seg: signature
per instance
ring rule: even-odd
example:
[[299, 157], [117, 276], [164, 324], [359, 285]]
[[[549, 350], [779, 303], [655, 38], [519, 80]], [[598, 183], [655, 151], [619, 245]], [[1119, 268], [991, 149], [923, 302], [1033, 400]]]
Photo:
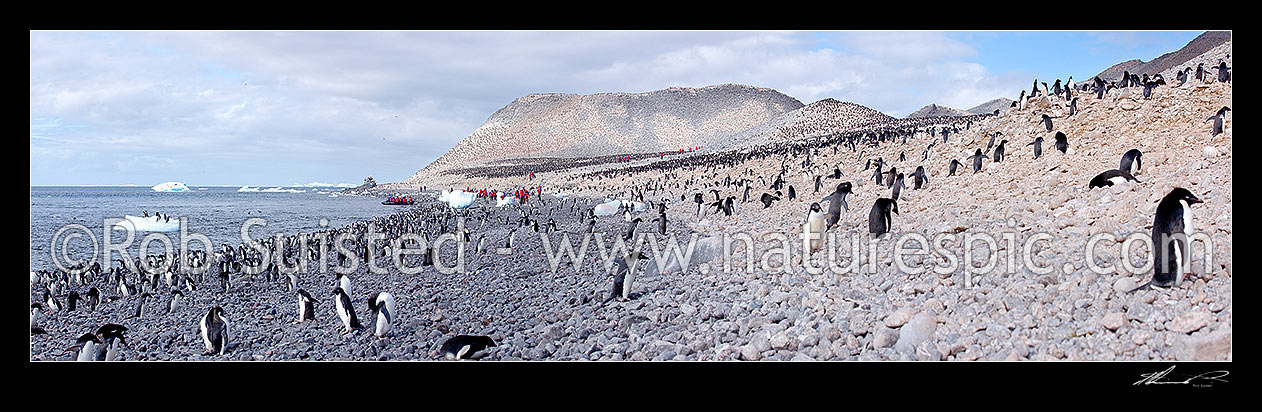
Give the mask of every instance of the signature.
[[[1211, 386], [1207, 384], [1194, 384], [1193, 381], [1202, 380], [1216, 381], [1226, 383], [1227, 381], [1222, 378], [1228, 375], [1229, 371], [1211, 371], [1192, 376], [1182, 381], [1175, 380], [1163, 381], [1162, 379], [1167, 377], [1175, 369], [1174, 365], [1163, 371], [1143, 374], [1140, 375], [1144, 378], [1136, 382], [1132, 385], [1170, 384], [1192, 384], [1195, 386]], [[1178, 375], [1182, 377], [1188, 375]]]

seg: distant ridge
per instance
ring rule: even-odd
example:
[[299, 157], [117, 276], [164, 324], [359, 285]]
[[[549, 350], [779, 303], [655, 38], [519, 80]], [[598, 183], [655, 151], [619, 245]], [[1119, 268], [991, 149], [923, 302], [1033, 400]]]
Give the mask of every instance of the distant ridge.
[[[1231, 40], [1231, 31], [1206, 31], [1178, 50], [1164, 54], [1148, 62], [1135, 59], [1119, 63], [1106, 69], [1096, 75], [1105, 81], [1119, 80], [1125, 70], [1135, 74], [1157, 74], [1182, 65], [1195, 58], [1202, 55], [1220, 45]], [[1090, 78], [1085, 79], [1076, 79], [1075, 82], [1089, 82]]]
[[768, 121], [750, 129], [733, 135], [729, 138], [715, 142], [707, 151], [712, 151], [738, 147], [743, 147], [847, 131], [870, 125], [897, 120], [878, 111], [855, 103], [843, 102], [831, 98], [827, 98], [812, 103]]
[[416, 182], [423, 176], [434, 176], [444, 170], [483, 164], [499, 159], [529, 157], [593, 157], [624, 153], [643, 153], [675, 150], [703, 146], [753, 127], [803, 106], [799, 101], [772, 89], [733, 84], [724, 84], [699, 88], [671, 88], [642, 93], [604, 93], [585, 95], [552, 93], [528, 95], [517, 99], [495, 113], [480, 127], [442, 156], [409, 178], [407, 182]]
[[934, 104], [930, 104], [904, 117], [906, 119], [910, 119], [932, 117], [952, 117], [967, 116], [973, 114], [967, 111], [952, 108], [945, 106], [941, 106]]
[[1000, 97], [978, 105], [966, 111], [972, 114], [986, 114], [993, 113], [995, 109], [1003, 110], [1009, 108], [1015, 100], [1004, 97]]

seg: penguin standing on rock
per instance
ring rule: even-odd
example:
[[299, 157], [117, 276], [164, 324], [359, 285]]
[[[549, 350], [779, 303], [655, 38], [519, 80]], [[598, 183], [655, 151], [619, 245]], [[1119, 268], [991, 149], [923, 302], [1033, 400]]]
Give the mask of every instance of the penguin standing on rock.
[[780, 200], [781, 192], [777, 191], [774, 196], [768, 193], [763, 193], [759, 200], [764, 204], [764, 209], [771, 207], [772, 202]]
[[76, 340], [76, 346], [79, 350], [76, 359], [78, 361], [95, 361], [98, 346], [102, 344], [101, 340], [94, 334], [90, 333], [86, 333]]
[[821, 248], [826, 227], [825, 217], [818, 202], [813, 202], [808, 209], [808, 214], [806, 224], [804, 228], [804, 233], [806, 237], [804, 241], [807, 243], [807, 249], [811, 253], [813, 253]]
[[315, 320], [315, 313], [314, 304], [317, 302], [310, 296], [308, 292], [302, 289], [298, 289], [297, 293], [298, 295], [298, 317], [295, 323], [300, 323], [309, 320]]
[[837, 185], [836, 189], [830, 197], [829, 202], [829, 206], [825, 217], [826, 221], [825, 231], [829, 230], [837, 224], [845, 212], [848, 212], [848, 206], [846, 202], [846, 196], [851, 193], [852, 187], [851, 182], [844, 182]]
[[458, 335], [445, 341], [441, 346], [440, 353], [448, 360], [461, 360], [470, 359], [477, 360], [484, 356], [487, 352], [488, 348], [497, 346], [491, 338], [486, 336]]
[[870, 212], [869, 219], [869, 232], [874, 237], [878, 237], [890, 231], [892, 227], [892, 218], [891, 213], [898, 214], [897, 204], [895, 200], [887, 198], [878, 198], [875, 202]]
[[1042, 154], [1042, 147], [1043, 137], [1039, 136], [1033, 141], [1026, 146], [1033, 146], [1034, 159], [1038, 159]]
[[1216, 114], [1207, 119], [1207, 122], [1213, 121], [1212, 136], [1210, 137], [1215, 137], [1223, 132], [1223, 125], [1225, 117], [1225, 113], [1231, 110], [1229, 107], [1225, 106], [1218, 110]]
[[641, 259], [649, 258], [641, 252], [633, 252], [615, 259], [615, 263], [617, 263], [617, 269], [609, 297], [604, 301], [607, 302], [614, 299], [618, 299], [624, 301], [629, 299], [630, 295], [630, 290], [636, 276], [635, 271], [637, 265]]
[[1003, 139], [995, 149], [993, 161], [996, 162], [1002, 162], [1003, 156], [1004, 158], [1005, 145], [1008, 141]]
[[1053, 130], [1053, 123], [1051, 119], [1056, 118], [1043, 113], [1040, 123], [1042, 123], [1049, 132]]
[[658, 217], [654, 219], [657, 224], [658, 230], [661, 235], [666, 235], [666, 227], [667, 219], [665, 211], [667, 206], [663, 203], [659, 204]]
[[349, 296], [341, 287], [335, 287], [332, 292], [334, 296], [336, 311], [346, 329], [342, 334], [345, 334], [362, 328], [362, 326], [357, 318]]
[[634, 236], [637, 225], [643, 220], [637, 217], [630, 222], [624, 234], [623, 239], [626, 240], [630, 240]]
[[125, 333], [129, 329], [121, 325], [109, 323], [104, 325], [98, 329], [97, 335], [100, 339], [104, 350], [97, 354], [96, 360], [101, 361], [113, 361], [117, 359], [119, 351], [119, 344], [127, 345], [125, 338]]
[[1055, 139], [1054, 148], [1059, 151], [1063, 153], [1067, 153], [1068, 145], [1067, 136], [1062, 132], [1057, 132], [1054, 137]]
[[387, 292], [376, 293], [369, 297], [368, 302], [370, 312], [373, 313], [375, 320], [374, 334], [379, 338], [383, 338], [390, 330], [395, 316], [395, 301], [392, 295]]
[[1131, 292], [1150, 287], [1158, 287], [1162, 288], [1177, 287], [1190, 265], [1190, 238], [1193, 228], [1192, 216], [1190, 205], [1204, 202], [1184, 188], [1175, 188], [1159, 202], [1152, 227], [1152, 240], [1154, 247], [1154, 276], [1150, 281], [1130, 291]]
[[200, 325], [200, 329], [204, 344], [207, 350], [203, 355], [211, 355], [215, 354], [222, 355], [225, 353], [229, 338], [229, 328], [230, 324], [224, 315], [224, 309], [219, 306], [214, 306], [201, 320]]
[[963, 166], [961, 165], [963, 164], [956, 159], [952, 159], [949, 165], [948, 172], [948, 176], [953, 176], [959, 166]]
[[1142, 153], [1137, 149], [1131, 149], [1124, 154], [1121, 160], [1119, 170], [1132, 174], [1140, 174], [1142, 163]]
[[982, 168], [983, 161], [982, 160], [983, 158], [987, 158], [989, 157], [983, 154], [980, 148], [976, 150], [975, 154], [967, 158], [972, 161], [973, 165], [973, 169], [974, 173], [978, 173]]
[[923, 166], [918, 166], [916, 170], [913, 174], [914, 180], [914, 184], [913, 189], [920, 190], [928, 181], [926, 172]]
[[1108, 170], [1101, 173], [1092, 179], [1089, 184], [1089, 188], [1112, 186], [1116, 184], [1120, 184], [1127, 180], [1133, 181], [1137, 183], [1142, 183], [1129, 173], [1121, 170]]

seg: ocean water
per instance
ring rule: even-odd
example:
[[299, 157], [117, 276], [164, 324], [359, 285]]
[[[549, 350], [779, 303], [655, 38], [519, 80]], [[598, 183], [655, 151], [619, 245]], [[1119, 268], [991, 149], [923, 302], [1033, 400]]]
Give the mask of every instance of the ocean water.
[[[241, 228], [248, 218], [263, 218], [266, 226], [253, 226], [249, 231], [251, 238], [258, 239], [280, 232], [290, 234], [320, 230], [320, 218], [328, 219], [328, 228], [344, 226], [355, 222], [389, 214], [411, 206], [390, 206], [381, 204], [382, 198], [363, 196], [330, 195], [341, 189], [325, 189], [297, 188], [305, 193], [269, 192], [238, 192], [236, 187], [193, 187], [187, 192], [155, 192], [148, 187], [101, 187], [31, 186], [30, 191], [30, 244], [31, 270], [55, 270], [53, 251], [59, 261], [90, 261], [94, 256], [105, 268], [103, 219], [108, 218], [122, 218], [126, 215], [141, 216], [145, 210], [151, 215], [158, 211], [171, 216], [171, 220], [188, 217], [188, 232], [206, 235], [217, 246], [225, 243], [234, 246], [242, 243]], [[177, 232], [136, 232], [128, 251], [134, 258], [139, 251], [142, 238], [151, 233], [158, 233], [166, 236], [178, 251], [181, 234]], [[111, 244], [122, 244], [127, 233], [120, 229], [111, 231]], [[152, 254], [164, 249], [158, 240], [147, 245]], [[203, 248], [194, 240], [189, 246], [194, 249]], [[91, 235], [83, 232], [76, 224], [87, 228]], [[115, 251], [110, 261], [120, 257]], [[94, 243], [98, 251], [93, 254]], [[62, 257], [63, 248], [67, 257]]]

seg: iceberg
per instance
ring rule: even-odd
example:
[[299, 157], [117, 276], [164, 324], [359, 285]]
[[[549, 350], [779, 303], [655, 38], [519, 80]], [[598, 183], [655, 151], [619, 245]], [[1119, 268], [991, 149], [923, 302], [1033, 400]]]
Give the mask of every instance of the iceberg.
[[184, 183], [180, 182], [165, 182], [154, 186], [151, 189], [156, 192], [185, 192], [190, 190]]
[[179, 219], [175, 218], [168, 220], [158, 216], [140, 217], [130, 215], [126, 215], [124, 219], [113, 226], [132, 231], [163, 232], [174, 232], [179, 231]]
[[447, 202], [452, 209], [465, 209], [472, 205], [476, 197], [476, 193], [472, 192], [462, 192], [449, 193], [447, 197]]
[[516, 205], [520, 202], [518, 198], [514, 196], [507, 196], [501, 194], [496, 201], [496, 206], [501, 207], [511, 205]]
[[614, 215], [618, 211], [622, 204], [621, 200], [614, 200], [604, 203], [598, 204], [594, 209], [594, 214], [601, 217]]
[[294, 189], [287, 189], [280, 187], [272, 187], [274, 188], [262, 189], [261, 192], [274, 193], [302, 193], [306, 191]]
[[247, 185], [243, 186], [236, 191], [241, 192], [258, 192], [260, 189], [256, 187], [252, 188]]

